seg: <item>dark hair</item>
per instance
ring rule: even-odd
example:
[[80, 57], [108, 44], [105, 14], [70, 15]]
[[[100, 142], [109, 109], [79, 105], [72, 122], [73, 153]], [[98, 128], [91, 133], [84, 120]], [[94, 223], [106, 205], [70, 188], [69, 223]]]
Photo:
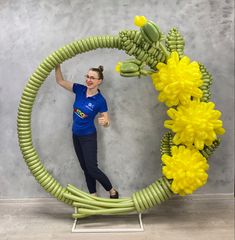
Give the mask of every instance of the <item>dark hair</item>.
[[100, 65], [98, 68], [90, 68], [89, 70], [97, 72], [98, 74], [99, 79], [102, 79], [102, 81], [104, 77], [103, 74], [103, 66]]

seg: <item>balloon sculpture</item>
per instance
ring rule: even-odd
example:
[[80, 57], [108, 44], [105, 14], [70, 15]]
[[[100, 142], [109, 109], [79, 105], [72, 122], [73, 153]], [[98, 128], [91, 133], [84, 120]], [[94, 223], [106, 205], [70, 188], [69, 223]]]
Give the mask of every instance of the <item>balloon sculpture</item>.
[[[142, 212], [147, 209], [160, 204], [176, 194], [183, 196], [192, 193], [207, 182], [208, 175], [207, 171], [209, 167], [207, 160], [219, 144], [218, 134], [223, 134], [224, 130], [220, 118], [221, 112], [215, 109], [215, 104], [209, 101], [211, 95], [210, 88], [212, 77], [203, 64], [191, 60], [184, 53], [184, 39], [178, 30], [174, 28], [165, 36], [154, 22], [148, 20], [143, 16], [136, 16], [134, 22], [141, 30], [123, 30], [116, 36], [97, 36], [75, 41], [55, 51], [43, 60], [42, 62], [31, 76], [24, 90], [19, 104], [17, 121], [19, 145], [28, 168], [41, 186], [49, 193], [57, 199], [76, 208], [72, 218], [81, 218], [101, 214], [123, 214], [133, 212]], [[32, 143], [31, 122], [32, 109], [38, 90], [55, 66], [79, 54], [93, 50], [99, 48], [115, 48], [124, 51], [133, 58], [117, 64], [116, 69], [122, 77], [150, 76], [157, 91], [159, 91], [158, 100], [165, 103], [170, 108], [167, 112], [169, 119], [165, 121], [164, 126], [171, 130], [163, 136], [161, 141], [162, 169], [163, 176], [147, 187], [134, 193], [129, 198], [110, 199], [92, 196], [70, 184], [64, 187], [48, 172], [41, 162], [38, 154]]]

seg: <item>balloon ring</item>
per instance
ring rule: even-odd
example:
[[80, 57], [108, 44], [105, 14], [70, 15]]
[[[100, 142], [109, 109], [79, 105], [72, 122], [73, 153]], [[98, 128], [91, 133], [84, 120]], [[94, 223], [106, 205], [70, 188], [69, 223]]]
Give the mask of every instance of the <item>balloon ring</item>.
[[[216, 134], [223, 134], [222, 121], [218, 119], [221, 115], [219, 111], [214, 109], [214, 104], [210, 101], [210, 86], [213, 78], [202, 64], [195, 62], [190, 63], [190, 59], [184, 55], [184, 39], [177, 29], [171, 29], [166, 37], [160, 31], [158, 26], [143, 16], [135, 16], [135, 24], [140, 27], [140, 31], [134, 30], [121, 31], [117, 36], [100, 36], [90, 37], [73, 42], [55, 51], [43, 60], [31, 76], [23, 92], [18, 109], [17, 128], [19, 145], [25, 161], [31, 173], [42, 187], [55, 198], [65, 203], [75, 207], [74, 218], [82, 218], [93, 215], [102, 214], [123, 214], [133, 212], [142, 212], [169, 199], [175, 194], [185, 195], [191, 193], [206, 183], [208, 176], [206, 172], [208, 168], [207, 159], [219, 144]], [[162, 168], [163, 176], [147, 187], [134, 193], [129, 198], [111, 199], [92, 196], [70, 184], [64, 187], [46, 170], [32, 142], [31, 122], [32, 108], [39, 89], [55, 66], [75, 56], [99, 48], [114, 48], [124, 51], [134, 58], [118, 63], [116, 70], [124, 77], [145, 76], [150, 75], [156, 89], [160, 92], [158, 99], [170, 108], [167, 112], [171, 120], [166, 120], [164, 126], [170, 129], [162, 138], [161, 142]], [[146, 65], [150, 69], [145, 69]]]

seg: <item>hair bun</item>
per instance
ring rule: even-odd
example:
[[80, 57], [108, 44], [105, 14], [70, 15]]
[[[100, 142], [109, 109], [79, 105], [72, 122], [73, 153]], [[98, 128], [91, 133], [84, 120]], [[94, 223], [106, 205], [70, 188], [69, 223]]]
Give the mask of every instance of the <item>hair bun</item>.
[[100, 65], [98, 68], [102, 73], [104, 69], [103, 66]]

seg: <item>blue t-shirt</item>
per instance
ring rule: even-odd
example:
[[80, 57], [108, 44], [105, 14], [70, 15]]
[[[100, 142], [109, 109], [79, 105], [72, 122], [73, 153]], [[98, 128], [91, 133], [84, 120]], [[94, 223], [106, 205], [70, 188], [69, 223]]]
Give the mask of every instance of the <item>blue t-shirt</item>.
[[87, 87], [83, 85], [75, 83], [73, 85], [73, 91], [76, 95], [75, 100], [73, 106], [73, 121], [72, 132], [76, 135], [82, 136], [91, 134], [96, 132], [96, 128], [94, 122], [95, 116], [100, 112], [107, 112], [108, 110], [107, 104], [105, 99], [99, 89], [97, 94], [93, 96], [90, 97], [86, 97], [86, 95]]

